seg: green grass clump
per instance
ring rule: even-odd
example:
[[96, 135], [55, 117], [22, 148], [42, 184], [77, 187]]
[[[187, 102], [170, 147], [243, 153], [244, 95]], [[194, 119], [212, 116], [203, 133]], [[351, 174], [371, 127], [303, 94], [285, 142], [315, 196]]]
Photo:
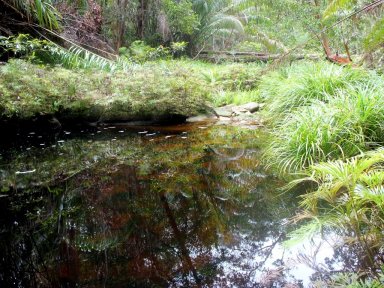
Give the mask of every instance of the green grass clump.
[[301, 107], [289, 114], [275, 126], [271, 133], [271, 140], [265, 156], [270, 165], [275, 166], [283, 172], [294, 172], [302, 170], [309, 166], [319, 162], [335, 159], [344, 159], [372, 149], [384, 143], [384, 99], [382, 95], [383, 82], [362, 84], [358, 87], [335, 91], [333, 95], [325, 94], [323, 100], [312, 101], [310, 105]]
[[235, 63], [227, 62], [219, 64], [215, 64], [201, 61], [184, 59], [178, 60], [165, 60], [153, 62], [148, 62], [144, 64], [144, 67], [163, 67], [164, 69], [173, 70], [182, 67], [189, 71], [201, 80], [202, 80], [209, 86], [219, 91], [247, 91], [252, 90], [258, 87], [262, 65], [257, 63]]
[[214, 106], [218, 107], [231, 104], [239, 105], [251, 102], [260, 102], [264, 99], [261, 99], [260, 95], [259, 90], [239, 91], [227, 91], [226, 90], [222, 91], [216, 92], [212, 98], [213, 104]]
[[90, 70], [69, 70], [58, 67], [47, 67], [35, 65], [21, 60], [14, 60], [0, 68], [0, 119], [7, 119], [11, 118], [24, 119], [45, 115], [53, 115], [59, 118], [79, 118], [85, 120], [154, 120], [161, 119], [176, 115], [188, 117], [200, 113], [206, 109], [206, 103], [212, 91], [195, 75], [183, 67], [178, 67], [172, 70], [159, 66], [149, 68], [145, 66], [133, 69], [129, 73], [122, 71], [116, 71], [112, 73]]
[[211, 93], [209, 99], [214, 106], [220, 106], [232, 104], [238, 105], [254, 101], [258, 102], [262, 101], [257, 88], [260, 80], [261, 71], [262, 65], [257, 63], [236, 63], [226, 62], [228, 63], [215, 64], [208, 62], [186, 59], [179, 59], [177, 60], [163, 60], [147, 62], [142, 65], [138, 65], [133, 68], [137, 71], [147, 71], [160, 69], [169, 73], [182, 69], [187, 72], [188, 76], [193, 77], [206, 89]]
[[308, 62], [298, 64], [294, 65], [277, 72], [270, 73], [263, 77], [260, 83], [260, 93], [262, 97], [266, 99], [267, 107], [267, 116], [275, 120], [283, 118], [285, 114], [292, 112], [302, 106], [310, 105], [313, 100], [317, 100], [326, 101], [330, 95], [334, 95], [338, 90], [357, 85], [367, 82], [371, 74], [365, 70], [349, 67], [342, 67], [324, 62], [313, 63]]
[[291, 114], [283, 121], [274, 128], [271, 133], [271, 141], [266, 151], [265, 155], [268, 160], [268, 165], [276, 167], [283, 172], [294, 172], [302, 169], [316, 162], [343, 155], [343, 150], [340, 145], [345, 132], [343, 119], [339, 117], [340, 111], [334, 108], [329, 109], [329, 107], [320, 101], [315, 104], [311, 105]]

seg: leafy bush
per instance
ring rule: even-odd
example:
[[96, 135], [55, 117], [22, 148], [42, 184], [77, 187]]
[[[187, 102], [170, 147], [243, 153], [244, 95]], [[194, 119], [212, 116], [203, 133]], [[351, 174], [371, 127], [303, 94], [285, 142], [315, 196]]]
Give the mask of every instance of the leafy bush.
[[80, 68], [88, 69], [89, 68], [97, 68], [108, 71], [119, 70], [127, 70], [127, 68], [131, 63], [118, 59], [115, 61], [100, 56], [79, 46], [73, 46], [67, 50], [50, 41], [32, 38], [27, 34], [19, 34], [15, 36], [5, 37], [0, 36], [0, 56], [6, 53], [16, 57], [26, 59], [34, 63], [42, 64], [59, 65], [64, 67], [73, 69]]
[[199, 23], [198, 15], [193, 11], [193, 5], [192, 1], [186, 0], [177, 1], [169, 0], [164, 0], [162, 3], [163, 8], [166, 15], [167, 21], [172, 34], [178, 38], [179, 38], [185, 35], [192, 35], [198, 27]]
[[168, 48], [161, 46], [154, 48], [150, 46], [145, 44], [143, 41], [137, 40], [132, 43], [127, 51], [130, 53], [126, 55], [128, 56], [134, 61], [138, 63], [142, 63], [150, 60], [154, 60], [158, 58], [161, 58], [166, 57], [170, 55], [170, 52]]

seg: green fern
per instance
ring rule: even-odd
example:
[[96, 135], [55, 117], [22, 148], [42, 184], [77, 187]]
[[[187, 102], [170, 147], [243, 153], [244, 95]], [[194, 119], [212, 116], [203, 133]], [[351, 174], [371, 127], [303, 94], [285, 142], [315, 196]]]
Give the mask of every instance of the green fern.
[[337, 230], [339, 236], [345, 236], [345, 243], [358, 245], [371, 261], [370, 265], [374, 266], [374, 257], [377, 252], [384, 247], [384, 213], [384, 181], [384, 149], [380, 149], [343, 161], [329, 161], [311, 166], [303, 178], [294, 182], [291, 186], [310, 180], [317, 184], [317, 189], [302, 196], [301, 206], [303, 210], [296, 216], [296, 220], [310, 219], [309, 223], [305, 224], [290, 235], [292, 243], [304, 237], [313, 237], [314, 233], [320, 232], [324, 229]]
[[33, 39], [27, 34], [20, 34], [16, 36], [4, 37], [0, 37], [0, 47], [2, 47], [4, 51], [11, 52], [20, 57], [24, 57], [32, 61], [37, 61], [49, 64], [60, 65], [67, 68], [80, 68], [84, 69], [91, 68], [96, 68], [107, 71], [123, 70], [127, 71], [132, 67], [132, 63], [120, 58], [113, 60], [105, 58], [92, 52], [74, 44], [71, 48], [66, 49], [50, 41], [46, 40]]

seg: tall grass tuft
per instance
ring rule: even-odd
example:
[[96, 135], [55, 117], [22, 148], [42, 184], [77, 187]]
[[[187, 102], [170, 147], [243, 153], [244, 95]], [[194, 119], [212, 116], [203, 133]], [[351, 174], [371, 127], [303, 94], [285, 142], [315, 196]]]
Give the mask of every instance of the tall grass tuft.
[[324, 62], [315, 63], [305, 62], [288, 67], [278, 72], [274, 72], [263, 77], [260, 83], [260, 92], [262, 97], [266, 99], [267, 107], [266, 109], [268, 118], [277, 119], [283, 118], [285, 114], [295, 111], [297, 108], [308, 105], [314, 100], [326, 101], [330, 95], [334, 95], [338, 90], [363, 83], [367, 82], [370, 76], [370, 73], [362, 69], [347, 67], [342, 67]]
[[[384, 99], [381, 94], [384, 89], [384, 79], [375, 74], [358, 69], [355, 71], [349, 68], [341, 68], [330, 64], [326, 74], [315, 86], [316, 79], [306, 75], [300, 80], [294, 76], [286, 75], [284, 79], [294, 79], [298, 83], [293, 82], [284, 95], [287, 99], [280, 95], [268, 102], [270, 110], [268, 114], [277, 113], [271, 133], [271, 140], [265, 154], [268, 164], [276, 167], [282, 172], [297, 172], [318, 162], [351, 157], [365, 151], [371, 150], [384, 143]], [[335, 80], [330, 84], [326, 84], [324, 79], [335, 73], [339, 75], [339, 80]], [[268, 80], [283, 77], [284, 73], [280, 73], [280, 77], [275, 75]], [[298, 90], [289, 90], [292, 86], [302, 87]], [[299, 96], [298, 91], [302, 92], [304, 96]], [[342, 83], [340, 79], [349, 79]], [[371, 75], [365, 78], [361, 75]], [[276, 85], [275, 89], [281, 89]]]
[[[356, 154], [364, 144], [364, 139], [358, 139], [349, 128], [345, 126], [346, 120], [342, 115], [340, 110], [334, 107], [329, 107], [324, 102], [317, 101], [310, 106], [304, 107], [299, 111], [294, 112], [288, 116], [272, 130], [271, 134], [272, 139], [266, 151], [265, 156], [268, 161], [268, 165], [276, 167], [282, 172], [294, 172], [299, 171], [317, 162], [340, 157], [344, 158], [345, 154]], [[354, 138], [354, 142], [349, 142], [348, 138]]]

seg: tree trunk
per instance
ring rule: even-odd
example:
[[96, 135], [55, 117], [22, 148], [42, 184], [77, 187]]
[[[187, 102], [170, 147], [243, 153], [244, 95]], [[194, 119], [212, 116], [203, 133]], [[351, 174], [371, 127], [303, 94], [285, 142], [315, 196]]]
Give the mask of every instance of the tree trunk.
[[145, 25], [147, 6], [147, 0], [140, 0], [140, 5], [138, 17], [138, 24], [137, 33], [140, 39], [143, 40], [144, 38]]
[[[321, 28], [320, 36], [320, 40], [323, 48], [326, 55], [327, 60], [328, 59], [330, 58], [332, 54], [328, 38], [326, 34], [323, 30], [324, 30], [324, 27], [322, 23], [321, 18], [320, 11], [316, 16], [320, 23], [320, 30]], [[314, 0], [314, 3], [316, 7], [320, 8], [320, 5], [319, 0]]]
[[126, 27], [125, 26], [126, 14], [126, 10], [128, 2], [128, 0], [117, 0], [117, 4], [118, 14], [119, 16], [117, 20], [116, 27], [115, 35], [116, 39], [115, 46], [116, 51], [118, 51], [121, 46], [122, 48], [122, 46], [124, 42], [124, 36]]

